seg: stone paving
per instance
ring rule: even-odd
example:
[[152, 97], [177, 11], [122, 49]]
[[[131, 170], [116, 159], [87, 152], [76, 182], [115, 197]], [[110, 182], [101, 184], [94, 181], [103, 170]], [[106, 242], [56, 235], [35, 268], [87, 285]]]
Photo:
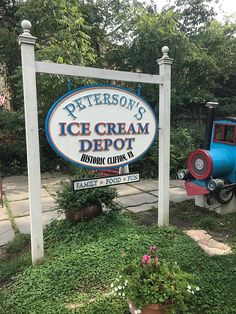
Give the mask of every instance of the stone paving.
[[[130, 184], [114, 186], [118, 189], [119, 196], [117, 200], [125, 209], [136, 213], [149, 210], [153, 207], [157, 207], [158, 195], [158, 181], [148, 179]], [[29, 201], [28, 200], [28, 186], [27, 177], [23, 176], [13, 176], [3, 179], [3, 191], [9, 203], [10, 208], [16, 224], [20, 231], [24, 233], [30, 233]], [[60, 184], [63, 179], [68, 180], [69, 176], [53, 176], [50, 174], [42, 174], [42, 187], [41, 191], [42, 201], [43, 221], [44, 227], [54, 219], [63, 219], [65, 215], [57, 213], [54, 208], [54, 201], [53, 194], [60, 189]], [[0, 246], [3, 245], [12, 239], [14, 235], [6, 208], [0, 208]], [[181, 181], [175, 180], [170, 181], [170, 201], [177, 202], [183, 201], [189, 198], [186, 194]]]
[[227, 255], [232, 253], [232, 251], [230, 247], [226, 244], [217, 241], [213, 239], [211, 235], [210, 235], [204, 230], [187, 230], [186, 233], [189, 236], [209, 255], [211, 256], [218, 255]]

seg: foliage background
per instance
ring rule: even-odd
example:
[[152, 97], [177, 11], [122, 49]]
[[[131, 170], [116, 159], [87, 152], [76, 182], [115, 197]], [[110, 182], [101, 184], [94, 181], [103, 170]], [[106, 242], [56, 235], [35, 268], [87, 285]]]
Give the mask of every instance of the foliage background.
[[[39, 60], [131, 71], [139, 71], [147, 73], [158, 73], [157, 59], [162, 56], [161, 49], [164, 45], [170, 46], [170, 55], [174, 60], [172, 71], [172, 119], [171, 174], [174, 175], [179, 168], [183, 168], [189, 151], [199, 146], [202, 140], [205, 119], [203, 102], [217, 100], [220, 104], [217, 110], [217, 115], [236, 115], [236, 109], [236, 26], [235, 19], [226, 19], [223, 24], [216, 20], [213, 6], [214, 0], [176, 0], [173, 5], [168, 5], [158, 12], [153, 2], [149, 5], [137, 0], [85, 0], [81, 1], [73, 0], [30, 0], [24, 1], [2, 0], [0, 10], [0, 58], [7, 71], [7, 78], [11, 93], [11, 103], [13, 112], [8, 113], [0, 110], [0, 137], [4, 139], [1, 143], [0, 171], [5, 175], [24, 171], [26, 167], [25, 145], [23, 136], [24, 120], [22, 115], [23, 107], [20, 55], [17, 38], [21, 32], [20, 21], [25, 18], [33, 22], [32, 34], [37, 37], [36, 56]], [[55, 166], [68, 169], [69, 165], [58, 157], [52, 150], [45, 139], [44, 128], [45, 115], [56, 99], [67, 91], [67, 77], [38, 74], [37, 79], [41, 157], [43, 170], [55, 170]], [[131, 167], [138, 168], [145, 164], [143, 176], [157, 176], [157, 171], [152, 167], [157, 165], [158, 157], [156, 144], [146, 157]], [[143, 85], [141, 90], [142, 94], [158, 113], [158, 88], [154, 85]], [[90, 83], [100, 83], [97, 81], [70, 77], [72, 89]], [[124, 85], [135, 92], [138, 84], [117, 82], [118, 85]], [[18, 134], [13, 142], [13, 134]], [[13, 119], [19, 117], [17, 122]]]

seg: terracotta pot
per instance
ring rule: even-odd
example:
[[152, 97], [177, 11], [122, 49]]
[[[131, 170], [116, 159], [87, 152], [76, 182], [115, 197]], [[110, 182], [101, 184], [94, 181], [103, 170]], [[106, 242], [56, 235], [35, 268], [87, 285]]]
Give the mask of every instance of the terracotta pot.
[[[165, 314], [169, 313], [171, 304], [151, 304], [146, 306], [141, 310], [141, 314]], [[131, 314], [135, 314], [135, 311], [137, 311], [137, 309], [134, 304], [130, 301], [128, 301], [129, 306], [129, 310]]]
[[83, 221], [87, 221], [91, 220], [102, 213], [102, 206], [100, 202], [98, 202], [81, 209], [80, 211], [74, 210], [73, 209], [66, 212], [65, 211], [66, 220], [67, 218], [70, 222], [75, 223]]

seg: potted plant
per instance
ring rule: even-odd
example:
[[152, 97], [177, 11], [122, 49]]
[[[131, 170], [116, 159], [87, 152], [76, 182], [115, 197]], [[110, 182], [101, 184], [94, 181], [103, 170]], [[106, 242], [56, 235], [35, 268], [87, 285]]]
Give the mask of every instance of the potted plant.
[[193, 276], [182, 271], [176, 263], [172, 265], [157, 255], [157, 247], [153, 245], [149, 247], [149, 252], [141, 257], [136, 259], [131, 263], [123, 267], [119, 275], [111, 285], [113, 289], [113, 293], [117, 294], [127, 300], [131, 314], [161, 314], [175, 312], [176, 309], [186, 314], [187, 304], [200, 288], [191, 283]]
[[[102, 206], [105, 205], [107, 209], [112, 210], [118, 210], [119, 208], [117, 204], [114, 201], [118, 194], [115, 188], [107, 187], [94, 188], [84, 189], [76, 191], [73, 190], [71, 182], [65, 181], [65, 179], [62, 183], [62, 187], [60, 191], [56, 193], [55, 198], [56, 207], [60, 212], [64, 212], [67, 219], [72, 222], [75, 223], [82, 221], [87, 221], [92, 219], [102, 213]], [[80, 171], [74, 178], [74, 180], [80, 180], [85, 178], [91, 178], [95, 176], [95, 173], [91, 173], [84, 171]]]

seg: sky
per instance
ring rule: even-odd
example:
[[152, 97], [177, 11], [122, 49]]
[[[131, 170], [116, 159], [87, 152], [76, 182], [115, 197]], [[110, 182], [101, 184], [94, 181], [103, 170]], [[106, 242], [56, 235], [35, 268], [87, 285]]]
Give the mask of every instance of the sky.
[[[223, 22], [224, 18], [224, 15], [227, 15], [236, 14], [236, 0], [219, 0], [217, 5], [213, 6], [215, 7], [215, 10], [218, 14], [217, 19]], [[158, 11], [159, 10], [164, 6], [168, 4], [173, 2], [173, 0], [154, 0], [157, 6]], [[150, 0], [144, 0], [148, 3], [150, 3]]]

